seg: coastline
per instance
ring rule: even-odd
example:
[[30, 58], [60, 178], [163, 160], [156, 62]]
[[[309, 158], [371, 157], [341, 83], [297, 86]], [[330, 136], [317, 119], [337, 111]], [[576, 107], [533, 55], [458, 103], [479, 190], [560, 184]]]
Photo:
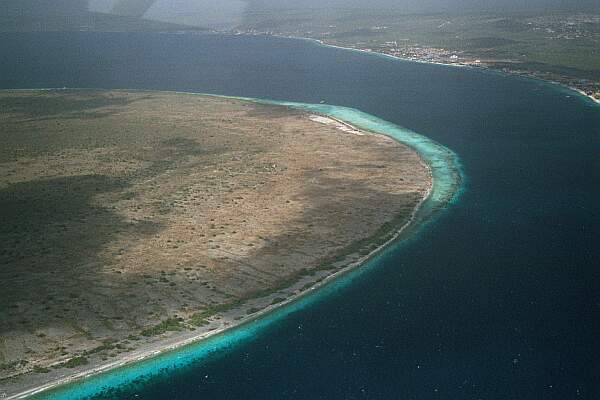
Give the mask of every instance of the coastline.
[[[596, 99], [595, 97], [589, 95], [582, 90], [580, 89], [564, 85], [563, 84], [559, 82], [549, 81], [549, 83], [559, 85], [563, 87], [577, 92], [581, 95], [588, 98], [599, 106], [600, 106], [600, 99]], [[533, 78], [532, 76], [532, 79], [539, 79], [537, 78]]]
[[532, 73], [520, 73], [516, 71], [509, 71], [495, 69], [484, 65], [477, 66], [461, 63], [447, 63], [436, 61], [412, 58], [407, 58], [378, 51], [370, 50], [354, 47], [348, 47], [330, 43], [320, 39], [306, 37], [290, 36], [273, 34], [268, 36], [289, 39], [302, 40], [314, 42], [321, 46], [376, 55], [390, 58], [396, 60], [426, 64], [460, 68], [468, 68], [474, 70], [496, 73], [504, 75], [524, 78], [547, 84], [556, 85], [564, 89], [574, 92], [578, 95], [583, 97], [594, 105], [600, 107], [600, 98], [597, 98], [576, 87], [574, 87], [558, 81], [545, 79]]
[[[423, 220], [442, 205], [450, 202], [457, 194], [461, 185], [460, 170], [456, 156], [444, 148], [453, 158], [445, 161], [454, 163], [445, 167], [453, 170], [451, 174], [455, 180], [452, 193], [445, 193], [441, 200], [432, 195], [440, 182], [435, 176], [436, 163], [418, 150], [414, 143], [407, 143], [392, 135], [358, 125], [354, 122], [345, 120], [337, 115], [331, 115], [323, 110], [331, 108], [334, 112], [349, 112], [350, 109], [326, 105], [315, 105], [236, 97], [234, 98], [268, 104], [276, 104], [307, 111], [328, 117], [353, 130], [388, 136], [412, 148], [418, 155], [422, 164], [428, 168], [430, 179], [427, 191], [412, 211], [408, 220], [401, 226], [395, 227], [392, 237], [367, 254], [334, 271], [308, 277], [309, 287], [305, 278], [280, 291], [286, 294], [286, 299], [276, 303], [270, 303], [272, 295], [257, 299], [256, 303], [264, 303], [260, 310], [246, 316], [238, 307], [224, 314], [231, 318], [221, 323], [219, 327], [209, 327], [200, 333], [177, 335], [155, 343], [151, 343], [115, 361], [100, 365], [93, 365], [83, 370], [37, 386], [8, 395], [7, 399], [18, 399], [41, 394], [47, 394], [54, 389], [59, 390], [66, 386], [82, 382], [87, 378], [98, 377], [102, 374], [128, 367], [133, 368], [137, 364], [160, 357], [175, 356], [174, 351], [190, 347], [198, 347], [212, 338], [216, 338], [239, 330], [243, 327], [284, 309], [289, 308], [317, 291], [351, 272], [356, 271], [379, 255], [393, 243], [398, 241], [405, 236], [409, 228], [417, 227], [419, 218]], [[441, 146], [411, 131], [418, 140], [425, 140], [429, 146]], [[432, 202], [436, 204], [427, 211], [425, 205]], [[215, 97], [230, 98], [234, 97], [210, 95]], [[378, 123], [385, 122], [372, 117]], [[364, 118], [366, 113], [358, 116]], [[193, 95], [194, 93], [181, 92]]]
[[[357, 48], [341, 46], [327, 43], [321, 40], [315, 39], [320, 45], [342, 49], [359, 51], [365, 53], [375, 54], [388, 57], [394, 59], [404, 61], [409, 61], [426, 64], [437, 65], [459, 68], [466, 68], [501, 74], [509, 76], [514, 76], [529, 79], [548, 84], [556, 85], [560, 87], [577, 93], [598, 106], [600, 106], [600, 100], [580, 89], [554, 80], [548, 80], [531, 73], [526, 72], [522, 73], [508, 70], [509, 71], [495, 69], [484, 65], [480, 66], [475, 66], [467, 64], [455, 63], [448, 63], [402, 57], [386, 53]], [[312, 40], [308, 38], [302, 38], [306, 39]]]

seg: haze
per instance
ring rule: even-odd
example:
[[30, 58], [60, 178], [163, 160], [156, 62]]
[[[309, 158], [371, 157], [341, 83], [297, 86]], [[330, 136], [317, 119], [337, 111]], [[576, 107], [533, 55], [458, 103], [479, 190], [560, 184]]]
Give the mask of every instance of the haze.
[[540, 10], [547, 11], [600, 11], [600, 3], [596, 0], [496, 0], [376, 0], [369, 1], [361, 0], [183, 0], [4, 0], [0, 6], [0, 14], [5, 16], [30, 14], [41, 15], [68, 15], [87, 11], [144, 18], [143, 19], [219, 29], [231, 28], [241, 23], [246, 15], [265, 11], [286, 10], [352, 9], [361, 8], [375, 11], [389, 9], [409, 13], [430, 13], [439, 12], [462, 13], [499, 11], [503, 12]]

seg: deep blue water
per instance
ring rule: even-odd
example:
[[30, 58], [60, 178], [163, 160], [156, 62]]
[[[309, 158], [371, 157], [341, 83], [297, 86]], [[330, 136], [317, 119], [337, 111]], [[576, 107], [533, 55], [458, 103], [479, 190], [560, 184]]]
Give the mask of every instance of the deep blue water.
[[303, 309], [274, 324], [253, 339], [191, 367], [120, 393], [120, 398], [165, 399], [600, 399], [600, 218], [596, 200], [600, 197], [600, 109], [574, 94], [540, 82], [479, 71], [397, 61], [377, 56], [319, 46], [311, 42], [273, 38], [143, 34], [44, 33], [0, 35], [0, 88], [81, 87], [166, 89], [317, 103], [321, 101], [356, 108], [426, 135], [450, 148], [461, 157], [467, 179], [467, 189], [458, 202], [414, 238], [381, 259], [377, 267], [328, 298]]

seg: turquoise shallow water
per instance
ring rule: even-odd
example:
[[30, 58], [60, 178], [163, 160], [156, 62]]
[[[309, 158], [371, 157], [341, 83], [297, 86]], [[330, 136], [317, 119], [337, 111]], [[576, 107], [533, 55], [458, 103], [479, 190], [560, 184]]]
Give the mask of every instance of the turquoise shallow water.
[[[378, 257], [385, 255], [385, 250], [357, 269], [345, 274], [300, 298], [254, 320], [228, 330], [202, 341], [167, 352], [158, 356], [122, 367], [46, 391], [33, 397], [56, 400], [73, 400], [97, 396], [123, 387], [140, 384], [156, 376], [172, 373], [234, 347], [238, 344], [252, 339], [261, 333], [267, 327], [293, 313], [327, 297], [356, 278], [361, 274], [377, 265]], [[429, 196], [421, 206], [410, 229], [427, 220], [438, 210], [457, 198], [463, 179], [459, 159], [453, 152], [436, 142], [414, 132], [355, 109], [330, 105], [289, 102], [239, 97], [228, 97], [258, 103], [285, 106], [334, 117], [362, 129], [386, 135], [413, 148], [430, 168], [433, 178], [433, 185]], [[400, 241], [395, 241], [388, 247], [398, 246]]]

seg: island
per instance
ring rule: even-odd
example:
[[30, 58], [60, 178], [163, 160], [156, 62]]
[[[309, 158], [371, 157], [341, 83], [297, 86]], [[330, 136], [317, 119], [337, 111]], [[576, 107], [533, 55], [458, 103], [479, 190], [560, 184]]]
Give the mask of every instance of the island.
[[168, 92], [101, 90], [9, 90], [0, 92], [0, 164], [0, 264], [0, 302], [0, 392], [8, 396], [129, 362], [222, 331], [291, 300], [348, 268], [360, 265], [408, 224], [432, 187], [431, 171], [413, 149], [386, 136], [363, 131], [332, 117], [288, 107], [214, 96]]

